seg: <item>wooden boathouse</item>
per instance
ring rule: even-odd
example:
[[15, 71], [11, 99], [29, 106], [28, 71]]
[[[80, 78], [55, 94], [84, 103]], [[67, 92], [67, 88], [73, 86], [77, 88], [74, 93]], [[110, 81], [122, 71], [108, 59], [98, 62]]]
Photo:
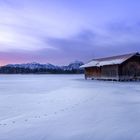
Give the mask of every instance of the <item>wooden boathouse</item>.
[[125, 81], [134, 80], [140, 80], [140, 55], [137, 51], [137, 53], [133, 53], [129, 54], [115, 56], [109, 57], [104, 58], [94, 59], [87, 63], [81, 66], [81, 68], [84, 68], [85, 72], [85, 79], [91, 78], [89, 79], [107, 80]]

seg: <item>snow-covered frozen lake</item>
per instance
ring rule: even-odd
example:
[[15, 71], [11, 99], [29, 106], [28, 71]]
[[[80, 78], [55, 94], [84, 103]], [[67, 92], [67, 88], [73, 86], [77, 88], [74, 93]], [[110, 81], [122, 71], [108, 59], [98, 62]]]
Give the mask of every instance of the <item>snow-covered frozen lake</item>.
[[1, 75], [0, 78], [0, 140], [140, 140], [140, 82], [112, 82], [84, 80], [84, 75]]

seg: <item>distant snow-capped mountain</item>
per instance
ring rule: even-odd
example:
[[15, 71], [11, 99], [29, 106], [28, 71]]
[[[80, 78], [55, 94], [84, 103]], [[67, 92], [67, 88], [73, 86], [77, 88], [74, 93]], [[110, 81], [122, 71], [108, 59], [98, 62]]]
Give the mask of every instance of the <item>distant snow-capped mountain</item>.
[[10, 64], [6, 65], [6, 67], [10, 67], [19, 68], [23, 68], [36, 69], [46, 68], [47, 69], [58, 69], [58, 66], [54, 66], [54, 65], [48, 63], [46, 64], [42, 64], [34, 62], [32, 63], [18, 64]]
[[84, 72], [82, 68], [81, 70], [80, 66], [84, 64], [82, 63], [84, 62], [76, 61], [74, 62], [73, 62], [66, 66], [56, 66], [48, 63], [46, 64], [42, 64], [34, 62], [33, 63], [19, 64], [9, 64], [5, 66], [1, 66], [0, 69], [0, 74], [80, 74]]
[[65, 70], [71, 71], [72, 70], [77, 70], [81, 69], [80, 66], [84, 64], [84, 63], [80, 61], [76, 61], [71, 63], [67, 66], [56, 66], [49, 63], [45, 64], [36, 63], [36, 62], [31, 63], [19, 64], [9, 64], [4, 67], [19, 68], [23, 68], [28, 69], [26, 68], [34, 70], [35, 69], [45, 69], [58, 70], [58, 69], [66, 71]]
[[84, 63], [80, 61], [76, 61], [71, 63], [67, 66], [62, 66], [61, 68], [64, 70], [77, 70], [81, 69], [80, 66], [84, 64]]

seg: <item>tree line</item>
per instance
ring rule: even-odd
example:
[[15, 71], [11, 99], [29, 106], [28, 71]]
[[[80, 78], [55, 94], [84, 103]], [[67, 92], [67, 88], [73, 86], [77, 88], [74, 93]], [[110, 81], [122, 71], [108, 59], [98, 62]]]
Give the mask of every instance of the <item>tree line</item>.
[[29, 68], [12, 67], [10, 67], [4, 66], [0, 68], [0, 74], [79, 74], [83, 73], [83, 70], [81, 69], [64, 70], [62, 69], [54, 69], [40, 68], [31, 69]]

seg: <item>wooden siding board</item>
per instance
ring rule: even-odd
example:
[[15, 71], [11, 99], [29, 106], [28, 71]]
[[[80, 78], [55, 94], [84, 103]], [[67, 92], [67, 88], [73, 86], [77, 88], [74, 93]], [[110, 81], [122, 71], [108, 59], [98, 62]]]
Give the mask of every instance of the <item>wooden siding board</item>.
[[135, 77], [140, 76], [140, 57], [136, 56], [135, 56], [133, 57], [125, 62], [125, 63], [122, 64], [120, 70], [120, 74], [121, 72], [120, 76], [132, 76], [130, 77], [134, 76], [133, 77], [137, 76]]

